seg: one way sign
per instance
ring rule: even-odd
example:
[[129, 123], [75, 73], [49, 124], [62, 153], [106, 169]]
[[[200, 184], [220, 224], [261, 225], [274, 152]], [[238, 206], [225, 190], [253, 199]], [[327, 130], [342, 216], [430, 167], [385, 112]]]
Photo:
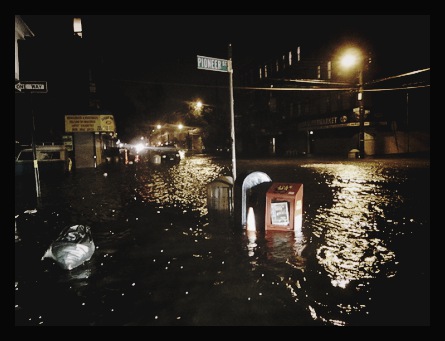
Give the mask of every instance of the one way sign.
[[15, 86], [15, 93], [47, 93], [48, 89], [47, 88], [47, 82], [45, 81], [16, 81]]

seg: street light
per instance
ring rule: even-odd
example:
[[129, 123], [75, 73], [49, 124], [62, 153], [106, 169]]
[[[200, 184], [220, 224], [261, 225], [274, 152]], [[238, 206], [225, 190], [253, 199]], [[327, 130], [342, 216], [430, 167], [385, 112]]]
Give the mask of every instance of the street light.
[[365, 133], [364, 130], [364, 109], [363, 86], [363, 78], [364, 60], [361, 51], [355, 48], [350, 48], [345, 53], [340, 60], [340, 64], [345, 68], [350, 68], [356, 66], [358, 67], [358, 95], [357, 99], [359, 104], [359, 142], [358, 146], [359, 152], [359, 158], [364, 158], [365, 153], [364, 150], [365, 145], [364, 142]]

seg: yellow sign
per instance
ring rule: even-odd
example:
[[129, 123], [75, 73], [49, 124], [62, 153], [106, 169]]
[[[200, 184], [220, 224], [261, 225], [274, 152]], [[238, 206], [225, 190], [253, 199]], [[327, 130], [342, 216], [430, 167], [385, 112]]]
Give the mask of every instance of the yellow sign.
[[115, 124], [113, 115], [65, 115], [65, 132], [116, 132]]

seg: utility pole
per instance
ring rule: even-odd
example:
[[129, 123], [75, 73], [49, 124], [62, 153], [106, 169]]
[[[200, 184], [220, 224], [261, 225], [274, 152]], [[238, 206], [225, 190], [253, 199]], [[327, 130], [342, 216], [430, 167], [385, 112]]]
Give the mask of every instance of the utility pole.
[[232, 163], [233, 181], [237, 180], [236, 179], [236, 152], [235, 135], [234, 112], [234, 108], [233, 85], [233, 76], [232, 53], [232, 47], [230, 43], [228, 47], [229, 69], [229, 78], [230, 100], [231, 121], [231, 125], [232, 157]]
[[365, 154], [365, 138], [364, 123], [365, 117], [364, 113], [363, 82], [363, 63], [361, 63], [359, 71], [359, 90], [358, 94], [359, 110], [359, 158], [364, 158]]

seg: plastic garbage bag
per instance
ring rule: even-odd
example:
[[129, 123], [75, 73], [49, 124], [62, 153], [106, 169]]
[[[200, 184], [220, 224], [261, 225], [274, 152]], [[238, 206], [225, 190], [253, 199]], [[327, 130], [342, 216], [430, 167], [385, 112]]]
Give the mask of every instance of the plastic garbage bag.
[[52, 258], [64, 269], [71, 270], [89, 260], [90, 260], [95, 250], [95, 245], [92, 239], [91, 230], [89, 226], [83, 225], [73, 225], [62, 230], [58, 237], [54, 240], [45, 253], [42, 258]]

